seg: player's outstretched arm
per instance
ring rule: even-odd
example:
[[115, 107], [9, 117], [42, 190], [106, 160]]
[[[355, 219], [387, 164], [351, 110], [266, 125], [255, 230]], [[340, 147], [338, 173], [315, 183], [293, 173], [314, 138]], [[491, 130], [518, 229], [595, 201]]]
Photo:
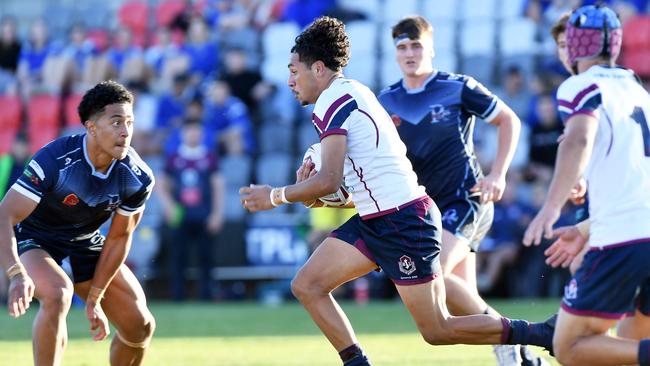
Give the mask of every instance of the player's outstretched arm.
[[0, 204], [0, 264], [10, 280], [8, 299], [8, 307], [9, 315], [13, 317], [18, 317], [24, 314], [29, 307], [33, 297], [35, 288], [34, 283], [21, 263], [18, 257], [16, 239], [14, 235], [13, 226], [25, 219], [36, 207], [38, 203], [13, 189], [10, 189]]
[[240, 188], [240, 199], [244, 207], [252, 212], [269, 210], [283, 203], [308, 202], [335, 192], [340, 186], [343, 176], [343, 168], [347, 147], [347, 136], [335, 134], [325, 137], [321, 142], [322, 153], [321, 160], [321, 170], [312, 177], [299, 183], [279, 188], [273, 188], [267, 185], [252, 185]]
[[583, 173], [590, 158], [598, 126], [598, 120], [596, 116], [584, 114], [576, 114], [567, 120], [564, 140], [559, 144], [554, 173], [546, 199], [540, 211], [531, 222], [524, 235], [523, 244], [527, 246], [532, 244], [539, 245], [543, 236], [550, 240], [553, 236], [552, 226], [560, 216], [560, 210], [569, 197], [572, 189]]
[[497, 201], [501, 199], [506, 186], [506, 174], [516, 150], [519, 138], [521, 126], [521, 122], [517, 116], [507, 105], [503, 104], [502, 109], [490, 123], [498, 127], [498, 136], [497, 153], [491, 168], [490, 173], [478, 182], [471, 190], [473, 192], [481, 192], [481, 202], [484, 203], [492, 201]]
[[88, 297], [86, 300], [86, 315], [90, 323], [90, 327], [94, 340], [104, 340], [110, 332], [107, 319], [100, 305], [103, 295], [119, 268], [124, 262], [127, 256], [131, 243], [133, 233], [141, 217], [142, 211], [129, 216], [122, 215], [116, 212], [113, 217], [108, 234], [104, 243], [100, 257], [91, 282]]

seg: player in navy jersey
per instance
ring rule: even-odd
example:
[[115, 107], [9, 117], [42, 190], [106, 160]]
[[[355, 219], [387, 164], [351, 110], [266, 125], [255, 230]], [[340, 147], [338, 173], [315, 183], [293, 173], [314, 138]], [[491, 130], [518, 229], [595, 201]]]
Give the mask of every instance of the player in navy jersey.
[[[564, 38], [556, 38], [558, 45], [566, 44], [566, 63], [573, 75], [562, 84], [558, 91], [558, 110], [565, 124], [564, 137], [560, 143], [554, 175], [544, 204], [525, 233], [524, 245], [539, 244], [542, 236], [549, 238], [554, 234], [552, 227], [559, 216], [560, 209], [578, 178], [584, 173], [589, 191], [589, 220], [582, 223], [577, 237], [568, 232], [556, 231], [562, 237], [547, 250], [550, 264], [572, 264], [575, 274], [565, 289], [553, 342], [554, 350], [560, 364], [613, 365], [629, 364], [650, 365], [650, 340], [647, 333], [650, 320], [650, 275], [648, 264], [650, 257], [650, 227], [647, 222], [650, 211], [650, 194], [647, 187], [650, 176], [650, 136], [648, 125], [650, 113], [650, 98], [632, 71], [614, 65], [621, 49], [622, 35], [620, 20], [611, 9], [600, 6], [584, 6], [574, 11], [566, 24]], [[608, 336], [609, 329], [632, 308], [635, 312], [623, 337]], [[589, 248], [578, 266], [571, 262], [586, 244]]]
[[[449, 309], [454, 315], [471, 315], [491, 312], [497, 314], [479, 295], [476, 284], [476, 263], [475, 252], [493, 222], [493, 202], [501, 199], [506, 183], [505, 177], [516, 148], [520, 127], [520, 120], [509, 107], [470, 76], [450, 73], [433, 69], [433, 26], [422, 16], [409, 16], [399, 21], [391, 30], [396, 49], [396, 57], [403, 75], [401, 80], [385, 89], [379, 95], [380, 102], [393, 119], [419, 181], [426, 189], [427, 194], [436, 202], [442, 214], [442, 247], [440, 255]], [[474, 153], [473, 142], [474, 123], [477, 116], [498, 128], [498, 150], [489, 174], [484, 176]], [[521, 355], [532, 357], [515, 346], [494, 346], [499, 365], [514, 365], [521, 363]]]
[[[95, 341], [105, 339], [109, 333], [108, 320], [116, 327], [116, 335], [111, 343], [110, 365], [139, 365], [155, 329], [154, 319], [147, 307], [144, 292], [133, 274], [124, 264], [131, 242], [133, 232], [139, 221], [154, 184], [154, 178], [150, 169], [130, 146], [133, 130], [133, 96], [120, 84], [109, 81], [100, 83], [85, 93], [78, 107], [79, 116], [86, 129], [84, 134], [62, 137], [53, 141], [38, 151], [29, 162], [23, 173], [0, 204], [0, 264], [10, 278], [9, 313], [13, 318], [24, 315], [34, 296], [39, 300], [40, 306], [33, 325], [34, 364], [39, 365], [60, 365], [67, 340], [66, 317], [71, 304], [73, 292], [86, 301], [85, 313], [90, 323], [91, 335]], [[69, 258], [73, 277], [72, 282], [60, 266], [64, 258]], [[99, 227], [110, 218], [111, 222], [106, 238], [98, 231]]]
[[551, 334], [545, 324], [531, 324], [523, 320], [513, 320], [490, 314], [456, 317], [450, 316], [445, 303], [445, 291], [439, 256], [441, 237], [440, 212], [421, 186], [406, 155], [406, 150], [389, 116], [369, 89], [355, 80], [344, 78], [342, 72], [349, 58], [349, 42], [342, 23], [334, 18], [320, 17], [296, 38], [288, 66], [290, 74], [288, 84], [302, 105], [315, 104], [312, 121], [321, 141], [321, 168], [315, 173], [313, 164], [307, 161], [297, 170], [297, 184], [273, 188], [267, 185], [252, 185], [239, 189], [243, 207], [253, 212], [272, 209], [282, 204], [301, 201], [309, 207], [320, 206], [315, 199], [337, 191], [343, 182], [352, 195], [352, 203], [358, 212], [320, 244], [292, 281], [292, 291], [337, 351], [346, 366], [371, 365], [359, 345], [349, 321], [331, 293], [336, 287], [379, 268], [392, 280], [424, 339], [431, 344], [535, 344], [550, 347]]

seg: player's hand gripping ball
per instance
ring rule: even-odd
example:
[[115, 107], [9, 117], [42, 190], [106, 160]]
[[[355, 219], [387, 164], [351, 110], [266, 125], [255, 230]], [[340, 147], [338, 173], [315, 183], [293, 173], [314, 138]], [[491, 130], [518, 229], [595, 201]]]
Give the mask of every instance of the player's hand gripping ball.
[[[344, 206], [351, 201], [351, 195], [348, 191], [344, 185], [343, 181], [336, 192], [319, 198], [319, 200], [327, 206], [331, 206], [335, 207]], [[309, 147], [305, 153], [303, 159], [303, 163], [309, 159], [314, 165], [314, 170], [319, 171], [321, 164], [321, 143], [315, 143]]]

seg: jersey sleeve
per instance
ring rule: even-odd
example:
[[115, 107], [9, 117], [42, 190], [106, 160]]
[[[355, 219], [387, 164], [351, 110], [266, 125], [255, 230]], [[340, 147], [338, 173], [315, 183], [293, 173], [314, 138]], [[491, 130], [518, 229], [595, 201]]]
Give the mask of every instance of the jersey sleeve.
[[354, 110], [358, 109], [357, 103], [350, 94], [345, 94], [332, 102], [328, 107], [321, 120], [315, 113], [312, 116], [313, 122], [320, 136], [321, 141], [326, 137], [334, 134], [347, 135], [348, 125], [348, 119]]
[[29, 162], [21, 175], [11, 188], [38, 203], [42, 199], [43, 195], [52, 190], [58, 179], [58, 175], [57, 160], [49, 149], [46, 147], [38, 151]]
[[585, 114], [595, 116], [595, 111], [599, 108], [602, 103], [601, 93], [598, 85], [587, 79], [574, 76], [568, 79], [560, 85], [557, 93], [558, 109], [561, 119], [565, 123], [573, 116], [577, 114]]
[[144, 211], [146, 201], [147, 201], [151, 194], [155, 183], [155, 181], [152, 174], [147, 174], [146, 177], [142, 178], [142, 184], [140, 188], [133, 194], [126, 199], [120, 204], [116, 210], [117, 213], [124, 216], [131, 216]]
[[491, 122], [498, 114], [501, 111], [503, 102], [480, 83], [471, 77], [466, 77], [461, 94], [461, 101], [464, 109], [470, 113], [479, 117], [487, 122]]

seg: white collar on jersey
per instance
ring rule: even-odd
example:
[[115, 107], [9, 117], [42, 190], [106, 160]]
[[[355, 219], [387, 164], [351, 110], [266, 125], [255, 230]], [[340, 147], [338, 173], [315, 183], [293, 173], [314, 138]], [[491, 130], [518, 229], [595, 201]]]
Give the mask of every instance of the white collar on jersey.
[[83, 147], [84, 157], [88, 165], [90, 166], [92, 175], [101, 179], [106, 179], [110, 174], [117, 161], [118, 160], [114, 159], [113, 160], [106, 173], [102, 173], [97, 171], [94, 166], [88, 155], [87, 148], [87, 135], [84, 135], [83, 140]]
[[426, 87], [428, 83], [435, 79], [439, 71], [435, 70], [434, 70], [432, 74], [423, 82], [422, 86], [421, 86], [417, 88], [413, 88], [409, 89], [406, 84], [404, 80], [404, 79], [401, 80], [403, 89], [408, 93], [406, 94], [414, 94], [422, 92]]

